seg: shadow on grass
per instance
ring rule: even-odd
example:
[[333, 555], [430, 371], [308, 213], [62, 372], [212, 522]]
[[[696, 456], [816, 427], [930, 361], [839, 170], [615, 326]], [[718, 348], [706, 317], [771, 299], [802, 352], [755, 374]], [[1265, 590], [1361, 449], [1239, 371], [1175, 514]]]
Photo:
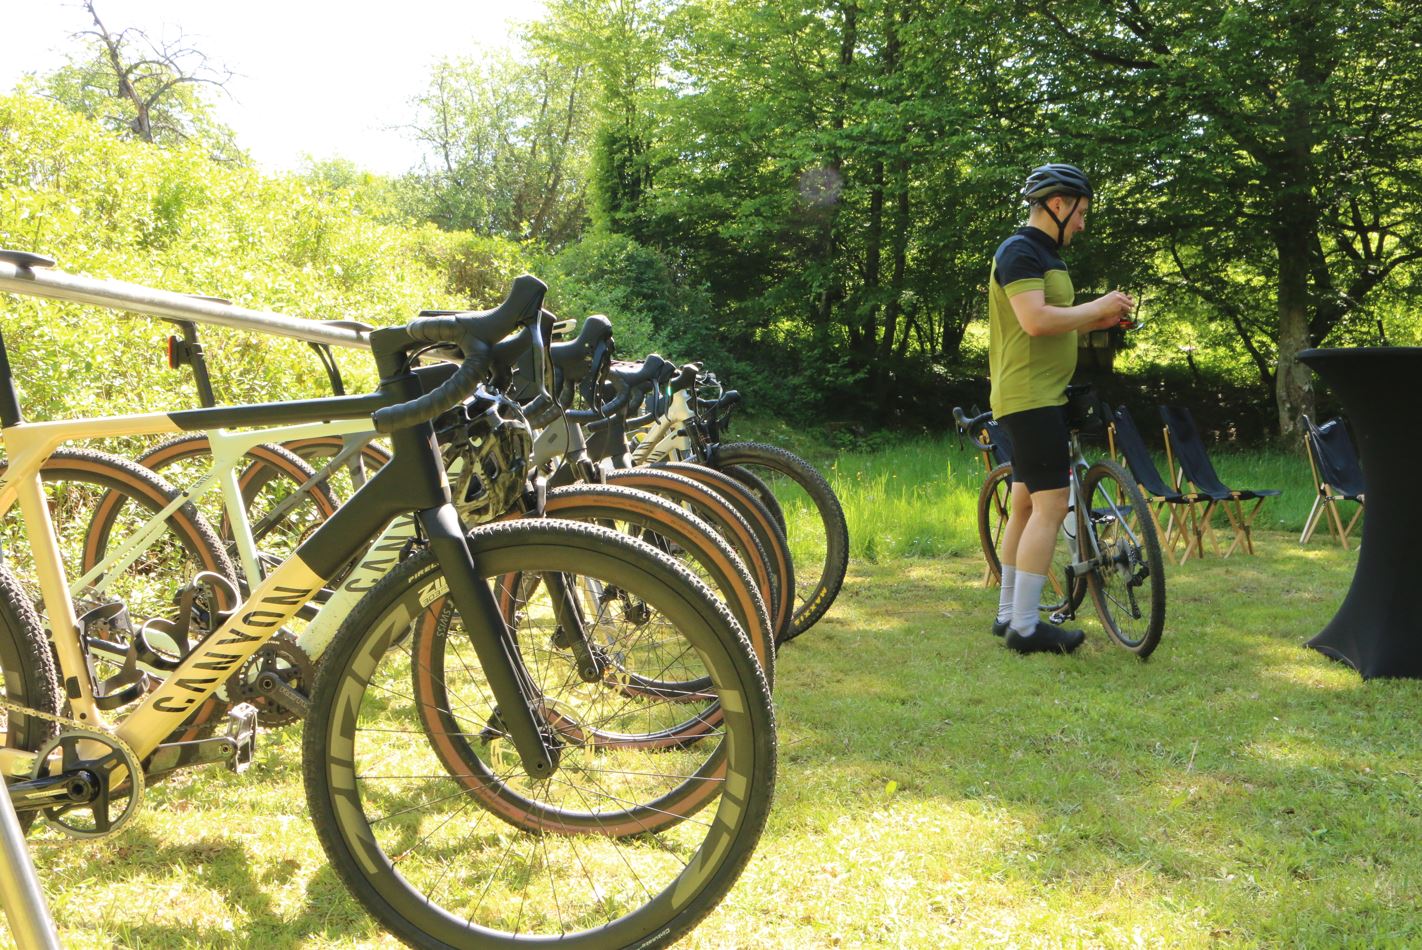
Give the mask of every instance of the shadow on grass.
[[[135, 915], [128, 913], [114, 923], [116, 932], [107, 936], [118, 946], [185, 947], [295, 947], [316, 935], [331, 941], [369, 938], [374, 924], [331, 869], [324, 866], [308, 877], [302, 874], [296, 861], [269, 863], [260, 875], [252, 854], [239, 843], [215, 838], [170, 845], [140, 827], [127, 830], [102, 859], [104, 887], [120, 892], [127, 885], [139, 886], [160, 879], [177, 867], [198, 874], [202, 888], [210, 895], [201, 911], [205, 917], [239, 921], [234, 925], [215, 924], [203, 919], [174, 922], [131, 923]], [[273, 895], [289, 887], [304, 888], [306, 899], [299, 913], [291, 914], [289, 901], [283, 911], [274, 904]], [[160, 916], [157, 906], [166, 898], [157, 890], [143, 902]], [[195, 903], [191, 893], [181, 897], [186, 906]], [[68, 936], [80, 939], [70, 922]]]
[[1405, 940], [1421, 937], [1408, 894], [1422, 863], [1397, 843], [1422, 839], [1415, 716], [1422, 685], [1414, 681], [1362, 681], [1354, 672], [1301, 646], [1329, 620], [1348, 587], [1357, 553], [1319, 547], [1302, 550], [1285, 534], [1263, 536], [1260, 557], [1206, 560], [1168, 569], [1168, 622], [1162, 646], [1145, 664], [1110, 643], [1087, 606], [1082, 617], [1089, 643], [1073, 657], [1012, 655], [988, 634], [997, 594], [980, 586], [981, 564], [972, 558], [857, 565], [830, 617], [782, 652], [777, 697], [783, 744], [779, 812], [864, 819], [922, 807], [1007, 819], [1014, 830], [985, 844], [978, 872], [1070, 898], [1084, 884], [1109, 890], [1123, 880], [1145, 881], [1152, 900], [1198, 908], [1219, 933], [1235, 939], [1309, 943], [1374, 933]]

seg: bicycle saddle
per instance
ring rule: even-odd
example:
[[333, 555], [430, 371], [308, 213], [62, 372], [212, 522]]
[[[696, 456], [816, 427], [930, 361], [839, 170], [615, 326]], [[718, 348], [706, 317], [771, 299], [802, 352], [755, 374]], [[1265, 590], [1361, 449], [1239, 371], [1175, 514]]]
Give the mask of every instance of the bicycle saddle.
[[42, 268], [50, 268], [56, 266], [56, 260], [46, 256], [30, 252], [16, 250], [0, 249], [0, 263], [6, 263], [17, 267], [29, 269]]

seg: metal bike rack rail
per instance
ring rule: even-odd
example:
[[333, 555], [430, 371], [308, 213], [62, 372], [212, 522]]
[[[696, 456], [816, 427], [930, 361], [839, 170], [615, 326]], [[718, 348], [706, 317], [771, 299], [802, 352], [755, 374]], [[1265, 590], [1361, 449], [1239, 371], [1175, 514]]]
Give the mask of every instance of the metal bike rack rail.
[[0, 900], [10, 925], [11, 935], [20, 950], [59, 950], [60, 944], [22, 831], [5, 783], [0, 781]]
[[146, 287], [121, 281], [95, 279], [74, 275], [45, 266], [23, 266], [8, 262], [0, 251], [0, 291], [85, 304], [173, 320], [183, 320], [294, 338], [310, 342], [353, 348], [369, 348], [368, 331], [340, 321], [326, 322], [295, 317], [270, 311], [253, 310], [207, 298]]

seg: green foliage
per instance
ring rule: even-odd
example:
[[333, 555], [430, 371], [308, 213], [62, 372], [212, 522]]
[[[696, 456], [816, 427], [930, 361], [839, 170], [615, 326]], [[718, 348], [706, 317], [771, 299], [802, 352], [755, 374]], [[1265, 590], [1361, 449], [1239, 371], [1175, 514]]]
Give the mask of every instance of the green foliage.
[[[1419, 101], [1410, 91], [1422, 75], [1422, 16], [1413, 3], [1352, 1], [1325, 9], [1295, 0], [1267, 4], [1164, 2], [1117, 12], [1085, 0], [1050, 5], [973, 2], [933, 5], [895, 0], [810, 5], [562, 0], [534, 32], [544, 43], [596, 71], [601, 96], [592, 175], [599, 224], [657, 248], [710, 294], [726, 344], [758, 378], [774, 378], [797, 405], [822, 409], [852, 385], [864, 415], [920, 414], [914, 380], [936, 365], [952, 373], [986, 369], [965, 338], [982, 308], [988, 257], [1023, 214], [1016, 192], [1027, 168], [1046, 160], [1072, 159], [1087, 167], [1102, 187], [1089, 234], [1069, 254], [1074, 279], [1085, 296], [1120, 286], [1145, 296], [1162, 332], [1189, 324], [1191, 341], [1229, 376], [1248, 374], [1260, 402], [1282, 380], [1281, 407], [1296, 403], [1292, 351], [1311, 342], [1409, 338], [1413, 322], [1399, 302], [1416, 300]], [[1288, 429], [1291, 409], [1275, 417]]]
[[[76, 195], [80, 215], [108, 245], [170, 255], [179, 243], [205, 239], [226, 285], [242, 290], [226, 262], [256, 259], [240, 235], [280, 233], [270, 260], [365, 289], [373, 271], [414, 266], [464, 307], [496, 297], [502, 281], [537, 259], [565, 315], [605, 309], [616, 319], [624, 356], [651, 349], [705, 361], [763, 410], [807, 420], [912, 426], [943, 423], [933, 409], [952, 399], [978, 398], [986, 365], [981, 318], [989, 256], [1024, 213], [1017, 192], [1025, 170], [1044, 160], [1075, 159], [1100, 185], [1088, 232], [1066, 255], [1082, 300], [1117, 286], [1141, 296], [1148, 328], [1132, 337], [1110, 385], [1165, 401], [1202, 400], [1242, 432], [1282, 431], [1314, 400], [1291, 355], [1307, 344], [1417, 343], [1422, 237], [1417, 224], [1422, 147], [1422, 7], [1399, 0], [1347, 0], [1324, 9], [1303, 0], [1162, 0], [1127, 10], [1076, 0], [1049, 4], [838, 0], [817, 5], [727, 3], [722, 0], [553, 0], [525, 38], [525, 56], [439, 63], [414, 109], [427, 150], [424, 166], [393, 181], [365, 174], [348, 161], [317, 162], [293, 180], [210, 176], [191, 147], [172, 143], [172, 162], [133, 154], [112, 194], [50, 174], [61, 145], [40, 158], [36, 186]], [[103, 65], [79, 60], [50, 78], [53, 94], [117, 127], [83, 72]], [[349, 307], [353, 299], [288, 280], [265, 303]], [[25, 247], [45, 237], [18, 197], [6, 229]], [[232, 205], [216, 231], [199, 222]], [[250, 217], [259, 206], [272, 216], [272, 229]], [[78, 224], [45, 211], [67, 235]], [[185, 282], [202, 270], [169, 268]]]
[[647, 240], [647, 201], [658, 167], [667, 158], [656, 130], [668, 100], [664, 79], [671, 45], [668, 23], [681, 5], [677, 0], [553, 0], [530, 33], [534, 54], [557, 62], [592, 80], [586, 100], [594, 134], [588, 177], [594, 225]]
[[517, 240], [535, 240], [557, 247], [573, 239], [584, 225], [589, 113], [586, 102], [593, 94], [582, 64], [567, 65], [552, 57], [508, 60], [502, 57], [481, 57], [442, 62], [434, 68], [428, 90], [413, 101], [415, 133], [430, 154], [423, 167], [407, 176], [400, 191], [406, 211], [451, 230], [465, 230]]
[[[117, 139], [97, 123], [37, 97], [18, 95], [0, 99], [0, 246], [38, 251], [55, 257], [70, 272], [222, 297], [244, 306], [318, 319], [348, 319], [381, 325], [406, 320], [419, 308], [487, 306], [497, 301], [511, 276], [528, 268], [521, 246], [491, 238], [376, 223], [363, 212], [360, 196], [346, 187], [319, 186], [299, 176], [267, 178], [252, 169], [215, 162], [197, 144], [163, 149]], [[173, 328], [159, 321], [8, 294], [0, 319], [27, 409], [35, 418], [177, 408], [198, 401], [187, 374], [172, 374], [163, 363], [163, 340]], [[212, 328], [203, 330], [220, 400], [237, 402], [319, 395], [328, 389], [310, 349], [300, 342]], [[367, 357], [348, 352], [338, 355], [355, 388], [372, 384]]]
[[619, 355], [635, 360], [655, 350], [674, 360], [709, 359], [713, 365], [721, 347], [715, 345], [712, 328], [705, 325], [711, 316], [706, 299], [696, 288], [680, 284], [663, 255], [625, 235], [597, 229], [584, 235], [581, 240], [550, 257], [542, 268], [550, 286], [549, 306], [562, 315], [577, 316], [602, 312], [612, 320]]
[[406, 181], [394, 180], [363, 169], [351, 160], [342, 158], [314, 159], [308, 157], [300, 177], [320, 194], [333, 198], [342, 194], [360, 214], [380, 223], [406, 225], [414, 220], [408, 209], [412, 202], [408, 194], [409, 186]]

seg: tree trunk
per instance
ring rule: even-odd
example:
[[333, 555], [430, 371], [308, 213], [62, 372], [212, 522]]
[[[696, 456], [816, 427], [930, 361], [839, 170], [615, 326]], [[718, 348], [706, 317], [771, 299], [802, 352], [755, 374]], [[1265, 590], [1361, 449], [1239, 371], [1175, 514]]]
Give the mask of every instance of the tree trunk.
[[[882, 263], [883, 209], [883, 162], [873, 163], [871, 175], [868, 212], [862, 228], [863, 252], [859, 269], [861, 282], [857, 292], [846, 294], [847, 309], [842, 318], [850, 329], [849, 338], [851, 346], [849, 357], [849, 367], [866, 380], [871, 400], [877, 391], [881, 368], [877, 365], [878, 319]], [[845, 260], [846, 270], [851, 261]]]
[[890, 239], [892, 260], [889, 293], [884, 309], [883, 331], [876, 368], [876, 404], [881, 411], [888, 411], [891, 397], [892, 369], [902, 365], [902, 355], [909, 336], [907, 328], [900, 330], [901, 302], [905, 283], [910, 208], [908, 159], [900, 159], [895, 162], [893, 180], [895, 196]]
[[950, 304], [944, 306], [942, 316], [942, 329], [940, 351], [945, 363], [953, 363], [958, 360], [965, 332], [972, 315], [971, 305], [963, 304], [956, 307]]
[[[827, 186], [842, 189], [843, 159], [841, 136], [846, 124], [845, 116], [848, 106], [849, 73], [857, 43], [857, 5], [853, 2], [841, 3], [841, 44], [839, 58], [838, 86], [831, 126], [833, 130], [831, 152], [827, 165], [829, 172]], [[837, 270], [839, 265], [836, 252], [836, 229], [840, 211], [837, 200], [833, 205], [822, 209], [824, 216], [820, 237], [820, 249], [824, 283], [818, 295], [816, 334], [827, 335], [834, 319], [834, 309], [844, 298], [843, 282]], [[857, 346], [854, 327], [849, 320], [851, 347]]]
[[1279, 317], [1277, 370], [1275, 376], [1280, 438], [1285, 441], [1295, 441], [1301, 427], [1300, 417], [1304, 414], [1314, 415], [1315, 403], [1311, 370], [1296, 360], [1296, 353], [1311, 346], [1308, 300], [1309, 247], [1306, 229], [1289, 222], [1276, 233], [1279, 261], [1279, 282], [1278, 297]]

